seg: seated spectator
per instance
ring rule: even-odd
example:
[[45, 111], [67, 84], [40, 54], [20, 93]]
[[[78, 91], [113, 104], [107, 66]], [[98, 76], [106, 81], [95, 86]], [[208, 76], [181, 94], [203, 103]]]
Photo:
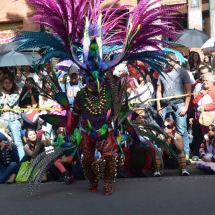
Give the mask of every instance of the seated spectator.
[[[36, 131], [32, 129], [27, 129], [26, 131], [27, 143], [24, 147], [25, 155], [19, 163], [13, 175], [11, 175], [10, 180], [7, 182], [10, 183], [10, 184], [15, 182], [16, 175], [18, 174], [20, 168], [22, 163], [27, 161], [31, 161], [31, 159], [33, 159], [39, 154], [45, 150], [44, 148], [46, 144], [46, 142], [48, 138], [46, 136], [45, 138], [47, 139], [43, 140], [42, 139], [42, 131], [38, 132], [38, 134], [36, 134]], [[47, 181], [47, 179], [48, 178], [44, 177], [44, 181]]]
[[33, 78], [29, 78], [27, 79], [26, 79], [24, 87], [22, 89], [21, 94], [19, 100], [19, 106], [22, 108], [36, 108], [38, 105], [39, 99], [39, 95], [33, 95], [30, 97], [28, 97], [28, 94], [37, 93], [38, 93], [37, 89], [33, 86]]
[[209, 131], [208, 134], [205, 135], [205, 139], [204, 139], [203, 143], [202, 143], [199, 151], [200, 157], [203, 160], [201, 161], [197, 161], [196, 164], [197, 168], [198, 168], [206, 172], [215, 172], [215, 124], [211, 124], [209, 127]]
[[[125, 157], [124, 164], [125, 174], [121, 174], [120, 176], [125, 178], [130, 177], [136, 176], [143, 177], [148, 177], [148, 173], [152, 166], [153, 160], [150, 154], [142, 147], [138, 147], [137, 145], [131, 144], [128, 148], [124, 148], [123, 151]], [[149, 149], [154, 156], [154, 151], [152, 147], [149, 147]]]
[[[181, 135], [180, 135], [176, 132], [177, 128], [176, 123], [175, 121], [169, 118], [166, 118], [163, 124], [163, 128], [165, 133], [165, 137], [163, 139], [176, 154], [180, 164], [181, 172], [182, 176], [189, 176], [189, 174], [187, 170], [186, 169], [186, 157], [184, 151], [183, 140]], [[166, 156], [168, 160], [169, 159], [172, 159], [170, 153], [169, 155], [169, 151], [164, 148], [160, 150], [160, 154], [159, 156], [157, 151], [156, 154], [156, 160], [157, 166], [155, 166], [155, 170], [154, 175], [156, 177], [162, 176], [161, 175], [160, 171], [162, 162], [161, 163], [160, 157], [162, 154]]]
[[[20, 121], [21, 117], [21, 112], [17, 110], [4, 110], [1, 115], [0, 118], [8, 122], [9, 128], [12, 134], [14, 141], [14, 142], [17, 147], [20, 159], [22, 159], [24, 155], [23, 144], [22, 145], [21, 132], [21, 125]], [[17, 87], [14, 81], [13, 77], [9, 76], [5, 77], [3, 85], [2, 94], [0, 97], [0, 108], [3, 109], [15, 109], [19, 108], [18, 101], [19, 103], [19, 94], [17, 90]]]
[[[63, 156], [55, 161], [54, 165], [60, 170], [61, 174], [61, 175], [58, 181], [63, 182], [63, 180], [66, 184], [70, 184], [74, 179], [74, 177], [72, 175], [65, 167], [69, 167], [69, 165], [71, 170], [72, 164], [72, 163], [74, 155], [73, 154], [71, 155]], [[58, 147], [59, 143], [59, 139], [63, 139], [66, 135], [65, 129], [61, 127], [59, 127], [56, 131], [57, 137], [57, 141], [51, 145]]]
[[5, 183], [7, 180], [14, 172], [17, 167], [17, 163], [19, 162], [19, 158], [18, 153], [16, 146], [11, 144], [11, 139], [1, 128], [0, 135], [0, 183]]
[[[194, 98], [193, 102], [194, 106], [196, 106], [198, 111], [197, 114], [198, 119], [199, 117], [201, 112], [205, 111], [209, 111], [210, 112], [215, 113], [215, 87], [213, 83], [214, 83], [215, 79], [213, 74], [211, 73], [207, 73], [202, 76], [203, 88], [204, 89], [200, 91], [198, 95]], [[208, 126], [201, 125], [201, 127], [203, 135], [207, 134], [208, 132]]]

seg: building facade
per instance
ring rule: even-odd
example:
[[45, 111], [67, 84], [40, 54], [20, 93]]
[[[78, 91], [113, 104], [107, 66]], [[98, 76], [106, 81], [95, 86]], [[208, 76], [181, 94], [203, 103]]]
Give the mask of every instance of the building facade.
[[[44, 30], [44, 28], [40, 26], [36, 25], [29, 25], [30, 18], [34, 11], [32, 9], [26, 2], [26, 0], [0, 0], [0, 38], [1, 44], [5, 43], [10, 41], [14, 34], [18, 30], [27, 30], [37, 31]], [[178, 10], [183, 14], [183, 18], [178, 19], [181, 25], [185, 28], [194, 28], [205, 31], [209, 36], [215, 36], [215, 0], [164, 0], [160, 3], [163, 5], [173, 5], [171, 6], [180, 5], [186, 5], [182, 8]], [[139, 0], [120, 0], [119, 5], [129, 4], [135, 6], [136, 6]], [[105, 0], [102, 5], [103, 8], [113, 3], [113, 0]]]

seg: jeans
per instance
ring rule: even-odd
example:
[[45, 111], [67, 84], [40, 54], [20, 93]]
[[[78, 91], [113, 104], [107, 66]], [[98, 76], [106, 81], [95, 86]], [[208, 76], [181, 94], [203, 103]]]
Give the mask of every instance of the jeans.
[[21, 124], [19, 120], [11, 121], [9, 120], [8, 122], [9, 128], [11, 132], [14, 139], [14, 142], [17, 147], [20, 160], [22, 159], [25, 154], [24, 152], [22, 140], [21, 135]]
[[167, 119], [165, 118], [170, 118], [174, 120], [175, 120], [177, 127], [177, 132], [181, 135], [183, 139], [184, 151], [186, 155], [189, 155], [189, 141], [187, 129], [187, 114], [183, 115], [185, 116], [180, 116], [179, 114], [180, 108], [184, 106], [184, 103], [180, 103], [182, 104], [177, 104], [178, 109], [176, 110], [172, 110], [172, 112], [166, 113], [167, 109], [168, 108], [163, 108], [162, 113], [163, 111], [163, 120]]
[[14, 172], [17, 167], [17, 163], [15, 162], [11, 162], [10, 164], [6, 166], [7, 165], [0, 164], [0, 183], [4, 183]]

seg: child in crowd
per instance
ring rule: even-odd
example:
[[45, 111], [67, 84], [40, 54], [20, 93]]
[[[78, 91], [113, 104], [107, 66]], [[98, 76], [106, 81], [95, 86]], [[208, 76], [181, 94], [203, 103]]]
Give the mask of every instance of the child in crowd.
[[200, 156], [200, 158], [203, 160], [201, 161], [197, 161], [196, 164], [197, 168], [198, 168], [204, 171], [209, 172], [215, 172], [215, 124], [211, 124], [209, 127], [209, 132], [204, 137], [203, 143], [201, 144], [199, 152]]

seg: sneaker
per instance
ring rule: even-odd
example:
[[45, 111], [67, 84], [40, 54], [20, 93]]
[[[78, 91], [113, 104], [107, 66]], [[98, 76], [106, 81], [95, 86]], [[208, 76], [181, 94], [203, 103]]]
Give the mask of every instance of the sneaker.
[[190, 175], [188, 171], [186, 169], [182, 169], [182, 176], [189, 176]]
[[64, 174], [64, 182], [67, 184], [71, 184], [74, 180], [74, 176], [69, 173], [71, 172], [66, 171]]
[[154, 177], [160, 177], [161, 175], [160, 171], [155, 171], [154, 173]]
[[198, 161], [199, 159], [199, 157], [197, 156], [193, 156], [192, 159], [192, 161]]

